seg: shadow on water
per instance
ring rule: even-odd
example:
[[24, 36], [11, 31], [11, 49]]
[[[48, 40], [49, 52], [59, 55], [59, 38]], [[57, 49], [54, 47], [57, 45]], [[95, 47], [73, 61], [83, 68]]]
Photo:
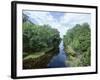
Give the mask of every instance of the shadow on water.
[[61, 42], [58, 49], [54, 49], [50, 51], [46, 52], [46, 54], [40, 57], [32, 59], [33, 58], [31, 58], [27, 60], [23, 60], [23, 69], [33, 69], [46, 68], [53, 68], [62, 67], [66, 67], [65, 62], [67, 58], [66, 57], [66, 53], [64, 52], [63, 41], [61, 41]]

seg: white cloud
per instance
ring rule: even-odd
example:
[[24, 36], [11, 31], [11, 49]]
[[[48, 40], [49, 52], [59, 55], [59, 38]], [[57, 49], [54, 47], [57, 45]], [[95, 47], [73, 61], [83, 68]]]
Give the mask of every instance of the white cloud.
[[35, 19], [36, 22], [40, 25], [46, 24], [50, 24], [53, 20], [53, 17], [48, 13], [50, 12], [46, 12], [34, 11], [24, 11], [25, 15], [26, 14], [33, 19]]
[[[79, 13], [81, 14], [77, 13], [64, 13], [66, 14], [62, 17], [61, 22], [62, 25], [66, 25], [66, 27], [68, 23], [68, 25], [73, 25], [74, 26], [76, 24], [81, 24], [85, 22], [89, 23], [90, 25], [90, 14], [85, 14]], [[72, 26], [68, 26], [70, 27]]]

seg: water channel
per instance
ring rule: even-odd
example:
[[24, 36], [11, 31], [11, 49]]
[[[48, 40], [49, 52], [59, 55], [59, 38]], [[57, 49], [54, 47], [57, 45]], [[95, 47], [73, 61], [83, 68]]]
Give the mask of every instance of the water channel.
[[51, 68], [64, 67], [66, 67], [65, 61], [67, 60], [66, 54], [64, 50], [63, 42], [62, 40], [59, 46], [59, 53], [58, 51], [57, 55], [54, 55], [48, 64], [48, 67]]

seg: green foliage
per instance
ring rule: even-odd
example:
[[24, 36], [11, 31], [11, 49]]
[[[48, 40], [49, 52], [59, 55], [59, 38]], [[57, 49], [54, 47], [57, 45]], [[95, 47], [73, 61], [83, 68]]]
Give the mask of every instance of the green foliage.
[[23, 51], [26, 52], [30, 52], [28, 53], [33, 52], [43, 51], [45, 48], [54, 47], [54, 48], [58, 47], [58, 46], [60, 42], [60, 36], [58, 30], [56, 29], [51, 28], [51, 26], [47, 25], [39, 25], [33, 24], [29, 21], [27, 20], [29, 19], [25, 19], [23, 23]]
[[[72, 52], [74, 51], [77, 53], [73, 53], [77, 55], [72, 57], [79, 58], [77, 57], [81, 56], [81, 59], [80, 57], [78, 61], [76, 60], [78, 65], [76, 66], [89, 66], [91, 61], [90, 60], [90, 47], [91, 45], [90, 46], [91, 42], [90, 25], [89, 27], [88, 23], [85, 23], [81, 25], [80, 24], [76, 24], [72, 29], [68, 30], [68, 31], [64, 37], [63, 41], [64, 39], [64, 44], [66, 52], [67, 52], [67, 49], [69, 54], [68, 55], [68, 56], [72, 56]], [[75, 62], [74, 58], [71, 62]], [[73, 49], [69, 49], [68, 45], [69, 46]]]

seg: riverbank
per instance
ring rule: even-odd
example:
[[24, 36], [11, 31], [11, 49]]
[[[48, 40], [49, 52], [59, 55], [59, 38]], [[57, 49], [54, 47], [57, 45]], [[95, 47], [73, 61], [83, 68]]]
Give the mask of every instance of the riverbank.
[[23, 58], [23, 69], [33, 69], [42, 68], [46, 68], [48, 63], [52, 57], [54, 55], [56, 54], [54, 54], [57, 50], [53, 48], [49, 48], [44, 51], [38, 52], [33, 53], [35, 54], [30, 54], [27, 56]]
[[68, 58], [65, 63], [68, 65], [70, 66], [68, 67], [78, 67], [82, 66], [81, 60], [82, 56], [83, 55], [81, 55], [77, 52], [70, 46], [68, 44], [67, 48], [64, 48], [64, 49], [67, 54], [65, 54], [69, 57]]
[[39, 52], [27, 53], [26, 52], [27, 56], [24, 57], [24, 60], [31, 58], [37, 58], [43, 56], [41, 55], [45, 55], [45, 53], [52, 50], [54, 48], [46, 48], [43, 52], [43, 50]]

